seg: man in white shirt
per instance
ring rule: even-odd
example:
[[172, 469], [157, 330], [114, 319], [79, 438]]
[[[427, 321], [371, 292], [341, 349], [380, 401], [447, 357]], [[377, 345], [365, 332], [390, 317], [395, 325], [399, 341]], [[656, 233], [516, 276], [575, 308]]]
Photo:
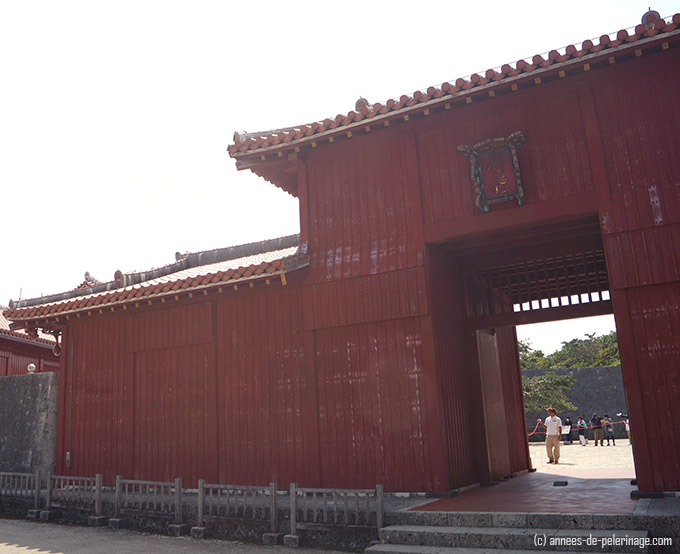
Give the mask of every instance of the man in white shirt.
[[562, 432], [562, 422], [560, 418], [556, 416], [556, 412], [554, 408], [551, 407], [547, 409], [549, 415], [544, 422], [541, 422], [546, 431], [546, 446], [547, 454], [549, 459], [548, 463], [558, 464], [560, 453], [560, 439]]

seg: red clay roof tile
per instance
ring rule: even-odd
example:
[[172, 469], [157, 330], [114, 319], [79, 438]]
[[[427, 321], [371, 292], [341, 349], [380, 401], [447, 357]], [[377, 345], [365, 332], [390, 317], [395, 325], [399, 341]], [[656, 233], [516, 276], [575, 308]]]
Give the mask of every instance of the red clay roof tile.
[[[536, 54], [529, 64], [524, 58], [517, 61], [514, 67], [506, 63], [499, 69], [489, 69], [483, 75], [474, 74], [468, 79], [458, 78], [453, 86], [450, 82], [443, 83], [440, 88], [430, 86], [426, 92], [416, 90], [411, 96], [403, 95], [397, 100], [392, 99], [370, 105], [364, 101], [353, 111], [317, 122], [265, 133], [245, 133], [245, 140], [239, 138], [227, 149], [232, 157], [239, 157], [269, 146], [273, 147], [312, 137], [316, 134], [352, 124], [377, 115], [385, 115], [432, 100], [455, 94], [461, 91], [472, 91], [491, 82], [500, 84], [505, 79], [532, 72], [539, 68], [545, 68], [615, 48], [647, 38], [674, 31], [680, 24], [680, 14], [674, 14], [670, 20], [657, 19], [649, 29], [642, 24], [635, 27], [632, 33], [625, 29], [618, 32], [614, 41], [609, 34], [602, 35], [596, 45], [593, 40], [584, 40], [579, 47], [571, 44], [564, 49], [552, 50], [546, 55]], [[252, 140], [256, 135], [263, 140]]]

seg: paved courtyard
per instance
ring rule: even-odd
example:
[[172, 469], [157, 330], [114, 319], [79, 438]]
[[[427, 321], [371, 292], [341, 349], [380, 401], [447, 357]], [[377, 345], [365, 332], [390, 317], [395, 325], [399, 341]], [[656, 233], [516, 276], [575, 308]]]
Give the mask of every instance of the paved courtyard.
[[561, 445], [559, 464], [555, 465], [549, 464], [544, 443], [530, 443], [530, 451], [533, 467], [542, 472], [576, 477], [603, 478], [620, 478], [631, 479], [635, 477], [632, 448], [627, 439], [618, 439], [615, 446], [594, 446], [594, 441], [588, 441], [588, 446], [582, 446], [576, 442], [570, 445]]

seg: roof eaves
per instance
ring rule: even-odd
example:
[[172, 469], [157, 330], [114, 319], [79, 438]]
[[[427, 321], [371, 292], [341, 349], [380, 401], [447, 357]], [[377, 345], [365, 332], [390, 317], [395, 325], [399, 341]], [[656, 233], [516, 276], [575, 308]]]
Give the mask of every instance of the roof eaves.
[[[494, 74], [485, 78], [476, 74], [472, 76], [470, 82], [460, 79], [445, 91], [430, 86], [426, 95], [417, 90], [412, 97], [402, 96], [398, 102], [392, 102], [392, 106], [399, 105], [396, 109], [387, 109], [379, 103], [373, 106], [382, 106], [381, 110], [368, 110], [357, 120], [358, 114], [351, 112], [345, 116], [336, 116], [336, 125], [329, 129], [316, 133], [309, 133], [310, 124], [289, 128], [305, 135], [299, 138], [294, 138], [288, 133], [285, 142], [278, 140], [276, 144], [260, 147], [250, 148], [258, 142], [250, 138], [249, 149], [243, 150], [243, 146], [236, 143], [229, 148], [229, 155], [236, 160], [236, 164], [239, 169], [246, 169], [266, 162], [261, 158], [268, 154], [282, 150], [310, 145], [314, 146], [316, 141], [343, 134], [351, 137], [353, 131], [454, 101], [463, 97], [469, 97], [495, 88], [504, 87], [550, 73], [569, 70], [575, 66], [586, 64], [600, 58], [605, 58], [618, 55], [623, 52], [633, 51], [656, 42], [660, 43], [680, 35], [680, 15], [676, 14], [666, 26], [674, 29], [660, 33], [658, 28], [649, 36], [629, 35], [624, 31], [620, 31], [615, 41], [610, 40], [608, 35], [602, 35], [600, 45], [593, 45], [591, 41], [584, 41], [583, 45], [591, 44], [588, 48], [567, 47], [568, 54], [552, 56], [545, 59], [540, 55], [533, 56], [531, 65], [522, 59], [516, 64], [522, 68], [511, 69], [508, 65], [504, 76], [498, 78], [494, 70], [488, 70]], [[254, 136], [258, 135], [262, 138], [260, 133], [250, 133]], [[423, 102], [419, 99], [424, 97], [428, 97]], [[619, 43], [613, 46], [608, 46], [613, 43]], [[561, 62], [562, 57], [568, 58]]]

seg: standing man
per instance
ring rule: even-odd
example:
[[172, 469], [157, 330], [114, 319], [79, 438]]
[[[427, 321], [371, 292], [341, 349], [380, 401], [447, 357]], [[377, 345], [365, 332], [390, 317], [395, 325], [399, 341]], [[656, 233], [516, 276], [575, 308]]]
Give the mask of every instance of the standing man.
[[544, 422], [541, 422], [546, 432], [546, 446], [547, 454], [549, 459], [548, 463], [558, 464], [560, 453], [560, 440], [562, 433], [562, 422], [560, 418], [556, 416], [556, 410], [552, 407], [547, 408], [548, 416]]
[[590, 424], [594, 432], [594, 436], [595, 446], [598, 446], [598, 440], [600, 444], [603, 447], [604, 433], [602, 419], [594, 412], [590, 420]]

